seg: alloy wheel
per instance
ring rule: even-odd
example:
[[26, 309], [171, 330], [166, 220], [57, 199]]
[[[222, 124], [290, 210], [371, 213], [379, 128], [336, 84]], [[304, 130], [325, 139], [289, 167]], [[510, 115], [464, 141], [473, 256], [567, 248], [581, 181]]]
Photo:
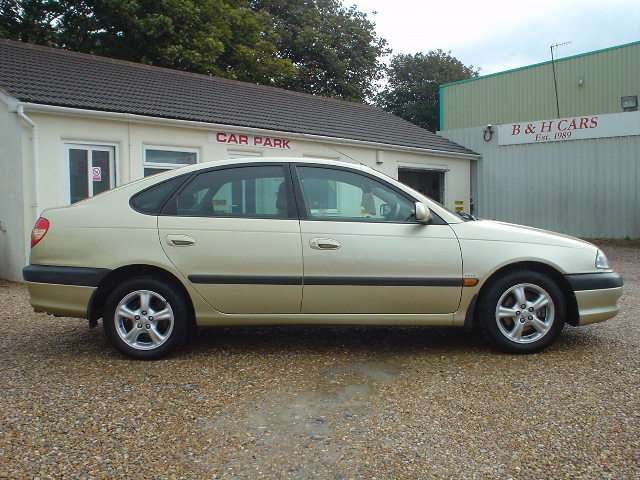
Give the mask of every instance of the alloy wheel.
[[511, 287], [504, 292], [498, 301], [495, 313], [495, 319], [500, 332], [507, 338], [515, 343], [524, 344], [536, 342], [546, 335], [552, 328], [555, 318], [555, 306], [551, 295], [540, 286], [528, 283], [521, 283]]
[[128, 346], [138, 350], [153, 350], [165, 343], [170, 337], [174, 327], [174, 314], [171, 306], [163, 296], [150, 290], [138, 290], [128, 294], [120, 301], [115, 310], [114, 321], [117, 333]]

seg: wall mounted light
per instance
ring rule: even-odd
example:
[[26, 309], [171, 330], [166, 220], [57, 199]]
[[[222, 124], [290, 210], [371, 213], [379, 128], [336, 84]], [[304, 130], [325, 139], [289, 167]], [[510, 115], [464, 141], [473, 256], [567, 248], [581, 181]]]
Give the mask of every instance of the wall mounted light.
[[487, 142], [491, 141], [493, 136], [494, 130], [492, 125], [488, 124], [485, 128], [483, 132], [483, 138], [485, 142]]

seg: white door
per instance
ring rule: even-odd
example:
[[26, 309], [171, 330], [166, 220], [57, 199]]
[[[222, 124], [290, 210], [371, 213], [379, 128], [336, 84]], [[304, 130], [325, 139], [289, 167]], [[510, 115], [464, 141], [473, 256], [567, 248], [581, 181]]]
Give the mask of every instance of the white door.
[[429, 226], [416, 223], [414, 216], [414, 200], [391, 185], [373, 176], [346, 168], [297, 165], [295, 169], [298, 186], [298, 203], [302, 205], [301, 226], [304, 272], [302, 312], [347, 314], [356, 313], [407, 313], [438, 314], [454, 312], [458, 308], [462, 286], [462, 264], [459, 243], [452, 229], [443, 221], [436, 218]]
[[69, 176], [68, 191], [68, 202], [73, 203], [88, 198], [111, 189], [115, 186], [115, 147], [94, 145], [74, 144], [66, 144], [66, 153]]

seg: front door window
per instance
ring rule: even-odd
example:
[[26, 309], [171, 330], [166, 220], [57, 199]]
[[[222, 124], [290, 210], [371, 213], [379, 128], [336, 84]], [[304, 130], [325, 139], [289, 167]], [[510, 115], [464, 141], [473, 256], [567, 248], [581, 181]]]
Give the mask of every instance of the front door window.
[[69, 200], [71, 204], [109, 190], [115, 186], [115, 176], [114, 161], [115, 153], [113, 147], [105, 146], [83, 145], [70, 144], [66, 146], [69, 170]]
[[345, 170], [312, 166], [301, 166], [296, 169], [300, 179], [307, 218], [319, 220], [374, 222], [415, 223], [414, 216], [414, 204], [411, 200], [371, 177]]

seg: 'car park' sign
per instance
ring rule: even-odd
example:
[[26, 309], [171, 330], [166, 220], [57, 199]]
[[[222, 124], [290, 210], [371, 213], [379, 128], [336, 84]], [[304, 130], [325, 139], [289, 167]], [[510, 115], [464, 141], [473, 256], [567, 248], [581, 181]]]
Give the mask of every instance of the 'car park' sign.
[[621, 113], [594, 115], [588, 115], [546, 120], [513, 123], [498, 125], [498, 145], [510, 145], [532, 143], [544, 143], [548, 142], [624, 136], [640, 134], [640, 112], [625, 112]]
[[241, 146], [248, 146], [269, 148], [282, 149], [291, 149], [290, 140], [282, 138], [276, 137], [242, 134], [223, 132], [215, 132], [215, 141], [218, 143], [222, 143]]

